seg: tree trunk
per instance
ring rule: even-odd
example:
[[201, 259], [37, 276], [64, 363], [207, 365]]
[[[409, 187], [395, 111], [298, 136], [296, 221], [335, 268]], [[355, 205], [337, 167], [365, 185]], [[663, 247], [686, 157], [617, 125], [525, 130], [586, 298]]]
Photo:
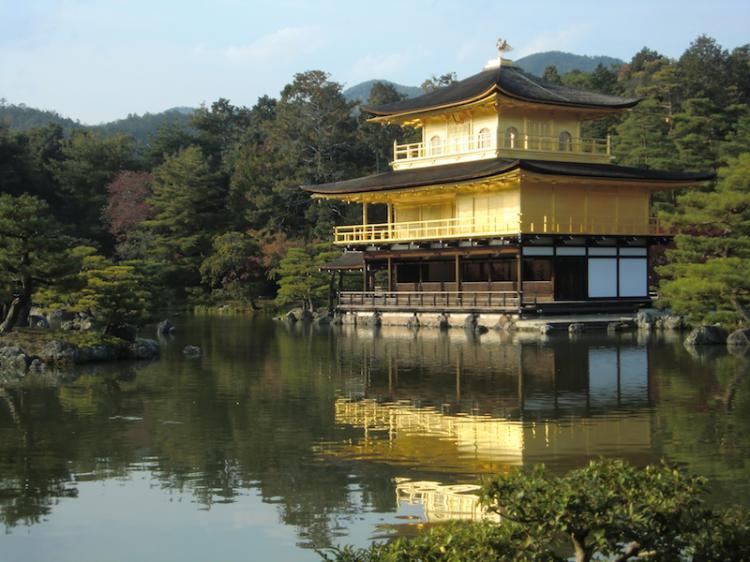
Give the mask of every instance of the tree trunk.
[[16, 324], [22, 304], [22, 297], [19, 296], [14, 298], [9, 307], [6, 315], [0, 327], [0, 335], [10, 333]]
[[731, 300], [732, 304], [742, 317], [746, 324], [750, 324], [750, 311], [741, 301], [740, 303], [739, 297], [735, 295]]
[[575, 552], [575, 558], [576, 562], [590, 562], [593, 555], [592, 549], [585, 547], [585, 536], [576, 535], [575, 533], [571, 533], [571, 540], [573, 544]]

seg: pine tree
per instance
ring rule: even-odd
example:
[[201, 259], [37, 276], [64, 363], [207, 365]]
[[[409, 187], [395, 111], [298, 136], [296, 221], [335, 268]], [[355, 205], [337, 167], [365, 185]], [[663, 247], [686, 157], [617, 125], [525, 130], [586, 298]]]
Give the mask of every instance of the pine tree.
[[34, 196], [22, 195], [16, 197], [6, 194], [0, 194], [0, 277], [6, 284], [5, 304], [2, 308], [5, 312], [0, 319], [0, 333], [10, 332], [15, 325], [26, 325], [34, 291], [38, 284], [52, 283], [61, 274], [66, 265], [63, 255], [66, 242], [61, 225], [52, 217], [47, 204]]
[[202, 263], [200, 269], [203, 283], [209, 286], [214, 291], [215, 296], [245, 301], [254, 305], [265, 284], [266, 278], [262, 263], [261, 249], [255, 239], [245, 233], [239, 232], [228, 232], [215, 237], [212, 242], [212, 252]]
[[667, 252], [668, 264], [658, 269], [662, 277], [661, 294], [664, 302], [676, 312], [687, 315], [695, 322], [725, 322], [733, 325], [750, 323], [750, 219], [750, 154], [743, 154], [719, 170], [719, 181], [715, 189], [709, 192], [693, 191], [679, 198], [679, 211], [664, 218], [682, 232], [675, 237], [676, 249]]
[[222, 230], [226, 213], [226, 191], [215, 173], [211, 171], [199, 148], [192, 146], [166, 158], [164, 163], [154, 171], [151, 197], [146, 201], [152, 210], [153, 217], [142, 224], [154, 235], [152, 254], [157, 259], [175, 265], [177, 277], [176, 283], [190, 286], [199, 284], [199, 265], [209, 253], [213, 235]]
[[319, 244], [311, 248], [294, 247], [289, 249], [275, 272], [278, 278], [279, 290], [277, 296], [277, 303], [281, 305], [290, 304], [300, 304], [303, 310], [312, 310], [316, 304], [322, 303], [328, 294], [330, 283], [330, 276], [320, 271], [321, 265], [340, 254], [328, 244]]

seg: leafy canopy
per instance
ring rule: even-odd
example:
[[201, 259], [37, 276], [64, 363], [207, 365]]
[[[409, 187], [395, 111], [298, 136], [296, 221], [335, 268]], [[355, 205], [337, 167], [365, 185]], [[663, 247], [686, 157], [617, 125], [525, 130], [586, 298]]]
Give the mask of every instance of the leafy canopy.
[[750, 324], [750, 314], [746, 311], [750, 305], [750, 152], [729, 161], [729, 165], [719, 170], [719, 181], [715, 189], [708, 191], [692, 191], [680, 197], [678, 211], [664, 217], [682, 232], [675, 238], [676, 248], [667, 252], [668, 264], [658, 269], [662, 278], [661, 293], [665, 303], [678, 313], [687, 315], [696, 323], [725, 322], [731, 324]]

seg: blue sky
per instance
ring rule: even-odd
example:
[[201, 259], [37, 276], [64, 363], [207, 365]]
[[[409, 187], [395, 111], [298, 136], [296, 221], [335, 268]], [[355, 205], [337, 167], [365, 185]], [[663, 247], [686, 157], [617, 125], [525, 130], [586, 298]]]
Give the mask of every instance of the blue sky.
[[508, 56], [515, 58], [545, 50], [561, 50], [584, 54], [604, 54], [628, 59], [644, 45], [676, 58], [701, 32], [713, 36], [727, 49], [750, 42], [750, 0], [713, 0], [528, 1], [524, 2], [415, 0], [367, 2], [277, 0], [269, 3], [237, 0], [0, 0], [0, 96], [14, 103], [54, 110], [88, 124], [124, 117], [129, 113], [157, 112], [172, 106], [195, 106], [225, 96], [237, 104], [252, 105], [261, 94], [276, 95], [296, 72], [320, 68], [346, 86], [371, 78], [382, 78], [414, 86], [431, 74], [455, 70], [461, 78], [477, 72], [494, 53], [495, 39], [501, 35], [516, 49]]

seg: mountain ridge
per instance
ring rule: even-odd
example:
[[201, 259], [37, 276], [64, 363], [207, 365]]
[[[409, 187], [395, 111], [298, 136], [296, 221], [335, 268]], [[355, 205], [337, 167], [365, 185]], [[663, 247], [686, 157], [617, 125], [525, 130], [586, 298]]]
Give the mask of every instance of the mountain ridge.
[[[99, 131], [106, 135], [121, 133], [130, 134], [140, 142], [147, 142], [150, 135], [163, 125], [187, 125], [190, 117], [196, 108], [178, 106], [157, 113], [129, 114], [123, 118], [95, 125], [87, 125], [73, 119], [61, 115], [56, 111], [31, 108], [22, 103], [10, 104], [0, 99], [0, 126], [4, 125], [13, 131], [21, 131], [36, 127], [43, 127], [51, 123], [61, 126], [66, 134], [76, 129], [82, 129]], [[592, 72], [600, 63], [606, 67], [617, 66], [624, 64], [621, 59], [602, 55], [578, 55], [561, 51], [547, 51], [522, 57], [514, 62], [519, 68], [541, 77], [547, 66], [555, 65], [561, 75], [574, 70]], [[347, 100], [366, 103], [373, 85], [379, 82], [393, 85], [397, 91], [410, 98], [423, 93], [419, 87], [400, 84], [384, 79], [372, 79], [354, 85], [344, 89], [342, 93]]]

